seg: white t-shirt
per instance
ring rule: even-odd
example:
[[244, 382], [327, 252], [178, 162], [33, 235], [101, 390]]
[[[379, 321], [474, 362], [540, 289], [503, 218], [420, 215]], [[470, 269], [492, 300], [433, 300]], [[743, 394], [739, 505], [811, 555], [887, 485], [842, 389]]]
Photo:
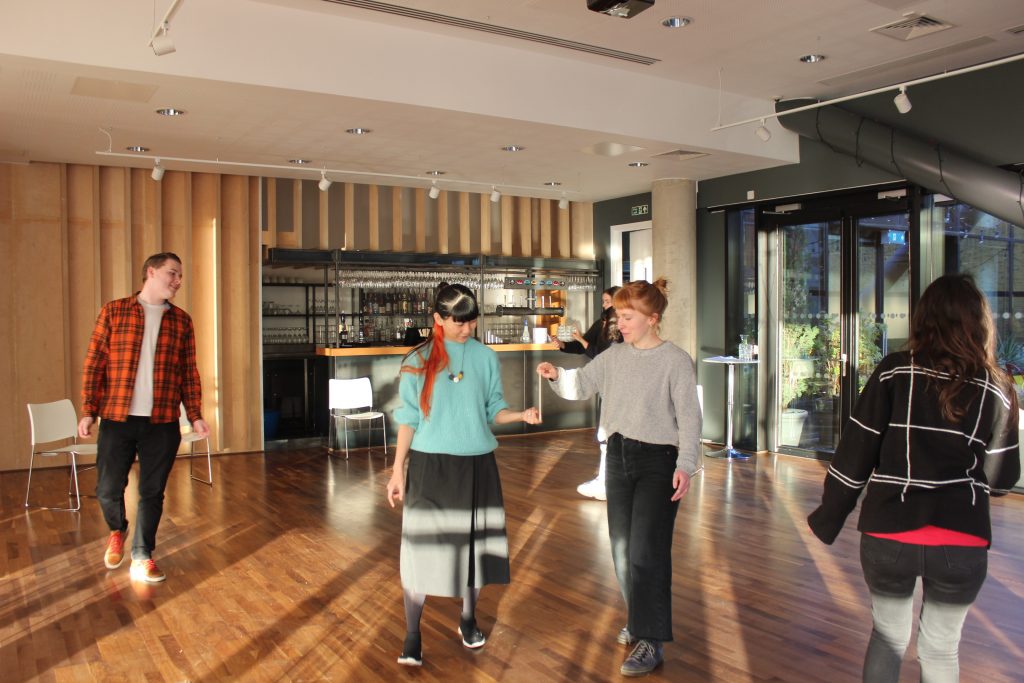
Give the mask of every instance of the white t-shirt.
[[169, 309], [169, 305], [165, 302], [157, 305], [152, 305], [145, 302], [140, 297], [138, 301], [143, 307], [145, 314], [145, 325], [131, 402], [128, 413], [133, 416], [150, 416], [153, 408], [153, 380], [154, 358], [162, 320], [165, 311]]

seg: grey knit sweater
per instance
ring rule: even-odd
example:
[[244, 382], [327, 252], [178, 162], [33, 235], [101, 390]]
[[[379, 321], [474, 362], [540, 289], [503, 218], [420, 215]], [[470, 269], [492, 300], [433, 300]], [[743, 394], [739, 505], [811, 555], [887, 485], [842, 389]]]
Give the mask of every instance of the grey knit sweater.
[[697, 395], [694, 362], [687, 353], [672, 343], [667, 341], [652, 349], [637, 349], [630, 344], [614, 344], [583, 367], [575, 370], [559, 369], [558, 379], [549, 382], [554, 391], [563, 398], [574, 400], [588, 399], [599, 392], [602, 398], [600, 421], [609, 435], [618, 433], [625, 437], [653, 444], [668, 444], [678, 447], [677, 468], [692, 474], [701, 467], [701, 415]]

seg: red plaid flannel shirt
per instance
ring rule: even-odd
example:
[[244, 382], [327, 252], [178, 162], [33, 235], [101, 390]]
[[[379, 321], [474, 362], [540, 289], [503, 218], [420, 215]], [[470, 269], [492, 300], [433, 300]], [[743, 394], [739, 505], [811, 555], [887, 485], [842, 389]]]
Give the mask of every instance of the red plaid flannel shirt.
[[[145, 326], [145, 312], [136, 295], [108, 302], [102, 308], [92, 334], [83, 369], [82, 415], [118, 421], [126, 421], [132, 396]], [[194, 331], [190, 315], [170, 303], [163, 316], [154, 356], [152, 423], [177, 422], [180, 414], [179, 404], [184, 403], [190, 422], [201, 419], [201, 381], [196, 364]]]

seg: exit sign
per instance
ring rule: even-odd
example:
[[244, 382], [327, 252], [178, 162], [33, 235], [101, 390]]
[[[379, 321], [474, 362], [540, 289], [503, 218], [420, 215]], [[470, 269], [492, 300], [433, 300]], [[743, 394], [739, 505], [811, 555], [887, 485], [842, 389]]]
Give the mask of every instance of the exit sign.
[[636, 216], [649, 215], [649, 205], [645, 204], [631, 207], [631, 215]]

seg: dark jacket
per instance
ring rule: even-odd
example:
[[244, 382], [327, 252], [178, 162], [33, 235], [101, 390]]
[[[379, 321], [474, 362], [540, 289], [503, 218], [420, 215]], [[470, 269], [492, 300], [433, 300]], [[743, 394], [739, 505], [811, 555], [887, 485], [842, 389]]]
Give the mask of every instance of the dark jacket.
[[602, 310], [601, 316], [593, 323], [583, 336], [588, 345], [585, 349], [579, 341], [574, 340], [569, 342], [565, 342], [562, 351], [568, 353], [583, 354], [592, 359], [605, 350], [613, 343], [621, 341], [617, 328], [615, 311], [613, 307]]
[[924, 358], [917, 363], [908, 352], [898, 352], [884, 358], [868, 382], [845, 429], [826, 476], [821, 504], [807, 519], [817, 538], [831, 545], [866, 488], [858, 525], [859, 531], [871, 533], [899, 533], [931, 525], [991, 540], [988, 496], [1006, 494], [1020, 476], [1017, 402], [1009, 390], [986, 374], [973, 378], [957, 399], [967, 409], [957, 424], [947, 422], [942, 415], [937, 391], [950, 376], [931, 368]]

